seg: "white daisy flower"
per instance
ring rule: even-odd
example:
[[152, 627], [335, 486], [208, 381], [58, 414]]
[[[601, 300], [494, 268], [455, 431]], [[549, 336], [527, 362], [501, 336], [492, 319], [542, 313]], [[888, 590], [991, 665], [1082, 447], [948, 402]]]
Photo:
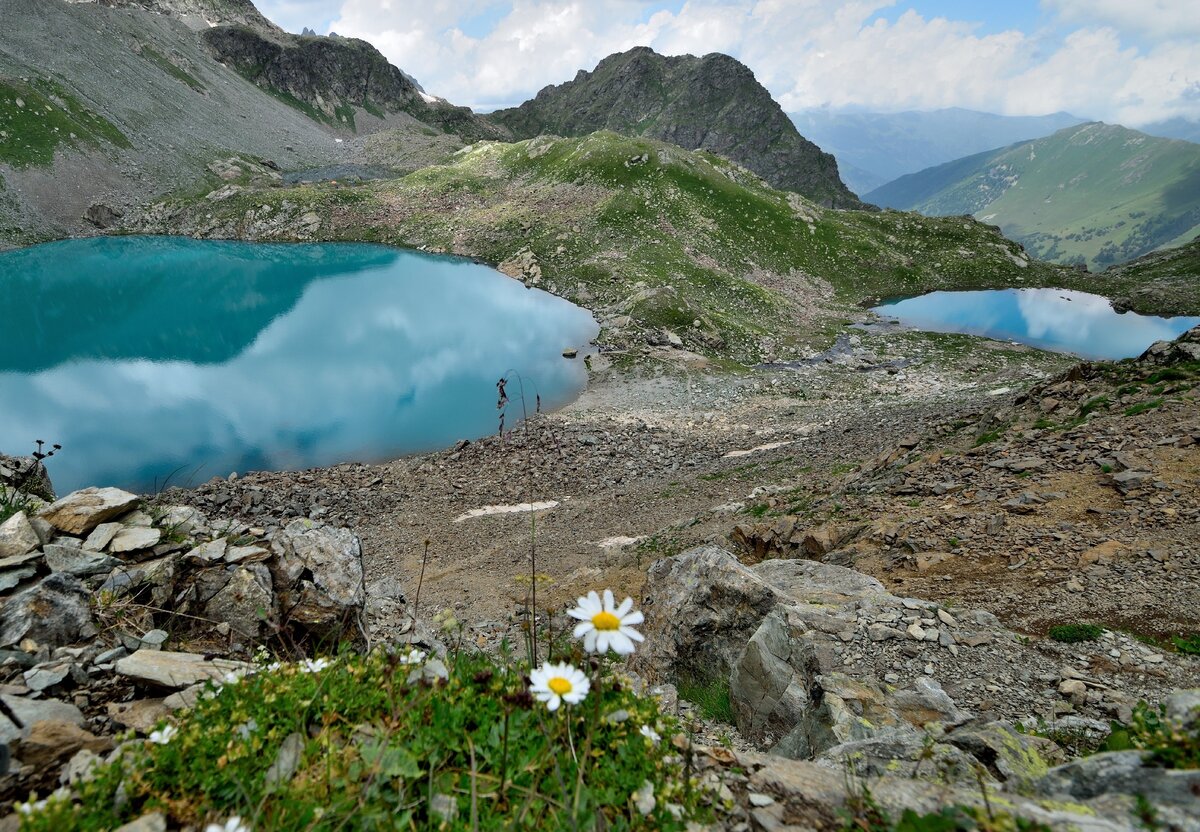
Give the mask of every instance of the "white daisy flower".
[[164, 745], [168, 744], [177, 733], [177, 728], [172, 725], [167, 725], [161, 729], [152, 731], [148, 738], [150, 742], [157, 744]]
[[639, 730], [640, 733], [653, 744], [657, 745], [661, 740], [661, 736], [648, 725], [642, 725]]
[[323, 657], [316, 659], [305, 659], [300, 665], [301, 672], [308, 673], [313, 673], [320, 672], [328, 667], [333, 663], [328, 659]]
[[556, 711], [564, 701], [571, 705], [577, 704], [585, 698], [590, 688], [590, 682], [582, 671], [566, 663], [558, 664], [548, 663], [530, 673], [531, 685], [530, 689], [536, 699], [544, 703], [551, 712]]
[[251, 832], [250, 826], [244, 823], [241, 818], [237, 816], [232, 816], [223, 824], [216, 823], [208, 824], [205, 829], [205, 832]]
[[590, 591], [587, 596], [578, 598], [576, 607], [567, 612], [570, 616], [579, 620], [574, 630], [574, 637], [584, 639], [584, 648], [589, 652], [603, 653], [610, 649], [621, 655], [631, 655], [635, 649], [634, 642], [643, 641], [643, 635], [632, 627], [643, 622], [645, 616], [639, 611], [632, 611], [633, 599], [628, 597], [618, 607], [614, 605], [614, 597], [611, 590], [605, 589], [602, 598], [594, 591]]

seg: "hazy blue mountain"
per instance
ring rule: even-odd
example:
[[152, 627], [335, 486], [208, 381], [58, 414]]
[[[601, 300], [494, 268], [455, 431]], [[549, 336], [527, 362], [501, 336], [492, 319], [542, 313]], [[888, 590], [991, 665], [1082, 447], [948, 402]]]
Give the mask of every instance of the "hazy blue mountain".
[[1021, 141], [1041, 137], [1086, 121], [1067, 113], [1030, 117], [1004, 116], [958, 108], [949, 108], [935, 111], [886, 113], [870, 112], [845, 112], [817, 109], [789, 114], [801, 133], [837, 158], [843, 179], [855, 193], [863, 194], [901, 176], [966, 156]]
[[1151, 123], [1138, 127], [1140, 131], [1154, 136], [1184, 140], [1200, 144], [1200, 121], [1194, 121], [1178, 117], [1170, 119]]

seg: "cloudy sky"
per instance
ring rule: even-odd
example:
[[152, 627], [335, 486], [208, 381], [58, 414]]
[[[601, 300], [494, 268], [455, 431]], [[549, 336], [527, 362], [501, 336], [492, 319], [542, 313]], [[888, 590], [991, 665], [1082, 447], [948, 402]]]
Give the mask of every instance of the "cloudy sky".
[[1200, 120], [1200, 9], [1193, 0], [609, 0], [258, 0], [263, 13], [292, 32], [304, 27], [367, 39], [432, 93], [483, 111], [520, 103], [545, 85], [569, 80], [579, 68], [591, 69], [604, 55], [642, 44], [666, 54], [725, 52], [746, 62], [787, 111], [824, 107], [889, 111], [957, 106], [1011, 115], [1033, 115], [1061, 111], [1133, 126], [1177, 116]]

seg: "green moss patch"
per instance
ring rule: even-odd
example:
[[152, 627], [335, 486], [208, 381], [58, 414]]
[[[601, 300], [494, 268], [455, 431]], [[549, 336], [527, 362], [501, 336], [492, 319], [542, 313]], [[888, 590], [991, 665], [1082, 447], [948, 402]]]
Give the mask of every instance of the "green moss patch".
[[106, 143], [122, 148], [132, 147], [127, 138], [110, 122], [86, 107], [56, 82], [40, 79], [27, 82], [0, 79], [0, 161], [17, 168], [51, 165], [58, 147], [99, 146]]

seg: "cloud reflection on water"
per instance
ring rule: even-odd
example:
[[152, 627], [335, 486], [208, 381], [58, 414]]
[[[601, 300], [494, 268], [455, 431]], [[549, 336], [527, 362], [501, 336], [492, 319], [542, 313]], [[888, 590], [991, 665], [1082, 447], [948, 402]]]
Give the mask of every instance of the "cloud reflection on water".
[[[598, 330], [588, 312], [472, 263], [397, 252], [381, 266], [377, 247], [363, 247], [371, 255], [363, 271], [353, 273], [342, 257], [334, 275], [309, 276], [292, 307], [268, 322], [239, 353], [220, 363], [138, 358], [68, 360], [40, 370], [0, 372], [0, 448], [18, 453], [39, 437], [65, 445], [51, 472], [60, 490], [97, 483], [147, 488], [179, 466], [200, 466], [192, 481], [235, 470], [296, 468], [359, 459], [375, 459], [447, 445], [495, 430], [494, 381], [511, 367], [535, 381], [547, 407], [566, 402], [581, 389], [587, 378], [581, 362], [561, 359], [562, 347], [584, 345]], [[209, 257], [222, 257], [221, 243], [210, 243]], [[187, 309], [163, 309], [164, 316], [187, 315]], [[102, 343], [105, 332], [99, 328], [88, 336]]]
[[1137, 355], [1156, 340], [1169, 340], [1200, 323], [1200, 317], [1165, 318], [1115, 312], [1107, 298], [1083, 292], [1055, 289], [1008, 289], [1000, 290], [956, 292], [935, 292], [882, 305], [874, 310], [881, 315], [894, 318], [911, 327], [927, 331], [972, 334], [1003, 340], [1012, 340], [1050, 350], [1073, 353], [1088, 358], [1113, 360]]

